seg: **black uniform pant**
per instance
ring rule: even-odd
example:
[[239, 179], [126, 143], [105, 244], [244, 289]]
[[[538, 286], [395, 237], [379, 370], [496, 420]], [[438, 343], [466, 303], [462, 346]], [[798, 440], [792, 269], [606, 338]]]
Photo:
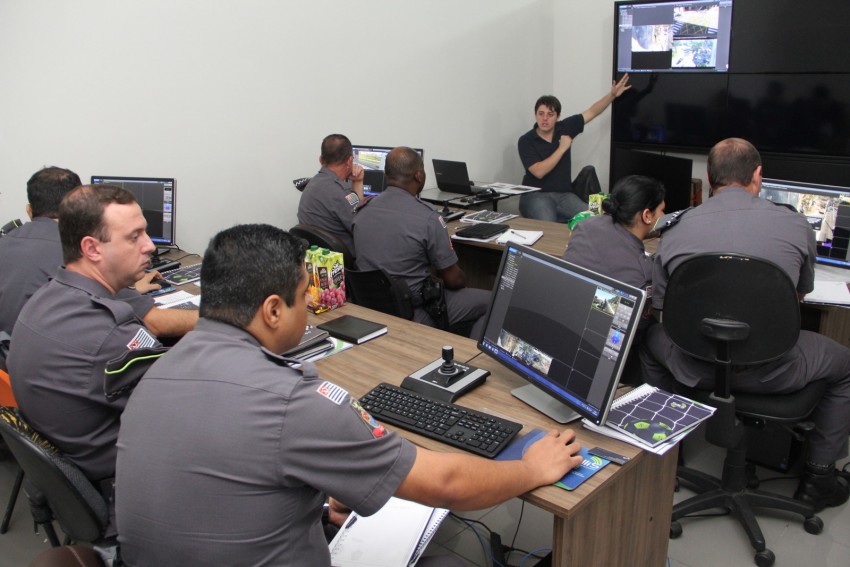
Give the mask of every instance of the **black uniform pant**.
[[[809, 437], [810, 447], [809, 460], [818, 464], [829, 464], [848, 456], [848, 435], [850, 431], [850, 350], [827, 337], [808, 331], [801, 331], [797, 344], [780, 359], [761, 365], [736, 369], [731, 387], [732, 392], [781, 394], [798, 391], [814, 380], [826, 380], [827, 388], [811, 417], [816, 427]], [[714, 368], [712, 363], [697, 360], [685, 354], [672, 343], [661, 325], [655, 325], [647, 332], [640, 355], [645, 382], [669, 390], [674, 379], [689, 387], [714, 388]]]
[[[465, 288], [457, 290], [445, 290], [446, 307], [450, 326], [463, 322], [472, 321], [473, 325], [469, 336], [474, 339], [478, 339], [483, 328], [485, 315], [490, 299], [490, 292], [484, 290], [472, 288]], [[423, 308], [417, 307], [414, 311], [414, 321], [433, 327], [438, 326]]]

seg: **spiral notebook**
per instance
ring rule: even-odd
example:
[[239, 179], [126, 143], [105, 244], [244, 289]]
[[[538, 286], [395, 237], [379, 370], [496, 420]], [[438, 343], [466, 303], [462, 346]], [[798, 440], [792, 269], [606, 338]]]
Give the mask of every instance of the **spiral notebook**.
[[419, 559], [441, 523], [449, 511], [445, 509], [432, 507], [393, 497], [379, 511], [370, 516], [361, 516], [353, 511], [329, 546], [332, 564], [336, 567], [388, 567], [413, 566]]
[[644, 384], [614, 400], [604, 426], [597, 426], [583, 419], [584, 426], [600, 433], [625, 440], [639, 446], [652, 448], [662, 444], [676, 441], [712, 415], [716, 409], [678, 394], [673, 394], [648, 384]]

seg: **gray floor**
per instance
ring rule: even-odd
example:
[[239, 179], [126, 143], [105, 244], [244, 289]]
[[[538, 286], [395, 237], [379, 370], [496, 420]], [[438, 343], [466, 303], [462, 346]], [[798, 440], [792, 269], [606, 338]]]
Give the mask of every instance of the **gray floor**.
[[[769, 547], [776, 555], [776, 567], [790, 566], [847, 567], [850, 563], [850, 506], [828, 509], [819, 514], [825, 523], [824, 533], [817, 535], [806, 534], [797, 518], [776, 514], [758, 516]], [[670, 540], [669, 553], [669, 567], [730, 567], [754, 565], [752, 552], [746, 537], [731, 517], [689, 518], [683, 522], [684, 533], [679, 539]], [[465, 518], [482, 522], [490, 529], [500, 534], [505, 545], [510, 544], [516, 530], [515, 547], [531, 552], [551, 547], [552, 517], [516, 498], [502, 505], [480, 512], [459, 514]], [[484, 549], [489, 549], [487, 530], [478, 523], [466, 524], [450, 516], [445, 521], [429, 547], [427, 555], [455, 554], [469, 565], [486, 566], [491, 564]], [[0, 536], [0, 567], [23, 567], [48, 544], [43, 536], [34, 534], [27, 506], [23, 497], [16, 507], [9, 533]], [[713, 473], [718, 472], [722, 459], [722, 452], [706, 444], [697, 433], [687, 440], [688, 465]], [[0, 461], [0, 505], [4, 511], [13, 484], [16, 468], [10, 461]], [[765, 484], [763, 488], [791, 495], [795, 486], [795, 481], [782, 480]], [[531, 567], [537, 561], [518, 552], [507, 557], [510, 564]], [[760, 479], [777, 476], [773, 471], [760, 470]], [[690, 495], [684, 490], [675, 497], [677, 501]]]

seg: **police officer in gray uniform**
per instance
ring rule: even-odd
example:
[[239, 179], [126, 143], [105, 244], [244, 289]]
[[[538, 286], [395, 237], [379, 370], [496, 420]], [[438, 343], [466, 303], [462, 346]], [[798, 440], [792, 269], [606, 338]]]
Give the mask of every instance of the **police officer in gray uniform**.
[[329, 231], [334, 234], [344, 243], [351, 253], [356, 254], [352, 234], [352, 223], [355, 215], [364, 198], [363, 189], [364, 169], [359, 165], [353, 163], [352, 144], [346, 136], [339, 134], [333, 134], [326, 137], [322, 143], [320, 161], [322, 168], [309, 182], [305, 188], [299, 201], [298, 214], [299, 223], [317, 226]]
[[[305, 246], [301, 240], [269, 225], [241, 225], [216, 234], [205, 254], [201, 277], [203, 293], [200, 324], [150, 368], [136, 388], [122, 417], [116, 480], [117, 518], [122, 555], [130, 566], [234, 565], [328, 566], [330, 559], [320, 520], [325, 494], [332, 496], [332, 510], [341, 511], [340, 502], [362, 514], [375, 513], [392, 496], [455, 509], [480, 509], [555, 479], [580, 462], [571, 431], [553, 432], [526, 452], [522, 461], [493, 461], [455, 453], [436, 453], [415, 446], [374, 420], [346, 390], [319, 377], [312, 363], [298, 364], [279, 355], [298, 343], [305, 328], [307, 277], [303, 265]], [[258, 264], [268, 268], [240, 287], [231, 286], [235, 276]]]
[[[154, 246], [145, 231], [145, 219], [132, 194], [123, 189], [101, 185], [80, 187], [68, 194], [59, 207], [59, 228], [66, 267], [60, 269], [55, 278], [36, 292], [23, 308], [13, 331], [8, 363], [14, 395], [25, 420], [65, 453], [95, 483], [113, 477], [120, 414], [126, 404], [127, 394], [142, 372], [140, 365], [129, 361], [134, 354], [148, 353], [160, 346], [129, 303], [116, 299], [114, 294], [141, 278]], [[127, 357], [127, 372], [105, 374], [109, 361]]]
[[[14, 268], [0, 271], [0, 331], [11, 333], [18, 316], [24, 305], [35, 292], [56, 274], [63, 261], [58, 222], [59, 206], [62, 199], [68, 192], [81, 185], [80, 178], [71, 170], [55, 167], [46, 167], [33, 174], [27, 184], [27, 214], [32, 220], [0, 239], [0, 265]], [[193, 326], [198, 317], [190, 311], [181, 313], [174, 310], [155, 309], [153, 298], [140, 294], [149, 290], [161, 288], [160, 284], [150, 284], [151, 279], [161, 275], [155, 271], [143, 275], [135, 285], [135, 289], [122, 288], [115, 297], [129, 303], [138, 317], [144, 319], [146, 326], [158, 337], [182, 335]]]
[[[430, 278], [432, 265], [444, 283], [449, 325], [474, 320], [470, 336], [474, 338], [480, 336], [490, 296], [486, 290], [466, 288], [466, 276], [459, 266], [442, 215], [417, 198], [425, 183], [425, 172], [421, 156], [409, 147], [399, 147], [388, 154], [385, 169], [388, 187], [379, 195], [371, 199], [359, 212], [354, 222], [354, 238], [358, 253], [358, 267], [362, 270], [383, 269], [392, 276], [405, 280], [414, 294], [420, 294], [426, 280]], [[423, 308], [417, 307], [414, 312], [414, 321], [433, 326], [437, 325]]]
[[[762, 257], [777, 264], [789, 275], [801, 297], [813, 289], [816, 250], [813, 231], [802, 215], [758, 197], [762, 178], [761, 159], [756, 149], [746, 140], [731, 138], [720, 142], [709, 152], [708, 177], [713, 196], [702, 205], [680, 216], [677, 224], [664, 231], [655, 257], [653, 306], [662, 309], [668, 278], [681, 263], [696, 254], [721, 251]], [[812, 503], [816, 509], [844, 504], [848, 498], [848, 484], [834, 468], [834, 462], [847, 456], [850, 427], [850, 350], [819, 334], [801, 330], [797, 345], [779, 360], [752, 370], [737, 370], [733, 390], [745, 392], [783, 393], [797, 391], [813, 380], [826, 380], [827, 388], [812, 417], [816, 427], [810, 436], [810, 449], [805, 473], [794, 497]], [[657, 325], [648, 331], [641, 357], [647, 382], [664, 386], [672, 377], [688, 386], [713, 382], [713, 365], [690, 358], [673, 345], [661, 326]]]
[[665, 190], [663, 185], [655, 179], [632, 174], [618, 181], [602, 204], [603, 214], [580, 221], [574, 229], [563, 257], [567, 261], [645, 290], [647, 299], [646, 306], [621, 378], [621, 382], [638, 384], [643, 382], [638, 352], [638, 348], [647, 329], [655, 322], [651, 312], [653, 259], [646, 252], [643, 241], [653, 234], [655, 223], [663, 215]]

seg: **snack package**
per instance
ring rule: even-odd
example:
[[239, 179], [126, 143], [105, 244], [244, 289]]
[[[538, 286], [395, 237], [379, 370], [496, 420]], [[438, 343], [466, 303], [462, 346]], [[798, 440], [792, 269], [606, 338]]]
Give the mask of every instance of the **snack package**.
[[321, 252], [317, 245], [313, 245], [306, 251], [305, 258], [305, 268], [308, 280], [308, 295], [311, 297], [307, 304], [318, 304], [319, 298], [318, 281], [316, 276], [315, 265], [317, 257], [320, 257]]
[[310, 298], [309, 309], [316, 314], [345, 305], [346, 297], [344, 275], [343, 253], [322, 249], [312, 256], [314, 287], [309, 290]]
[[588, 196], [588, 209], [593, 215], [597, 215], [602, 214], [602, 202], [608, 195], [601, 193], [596, 194], [592, 194]]

